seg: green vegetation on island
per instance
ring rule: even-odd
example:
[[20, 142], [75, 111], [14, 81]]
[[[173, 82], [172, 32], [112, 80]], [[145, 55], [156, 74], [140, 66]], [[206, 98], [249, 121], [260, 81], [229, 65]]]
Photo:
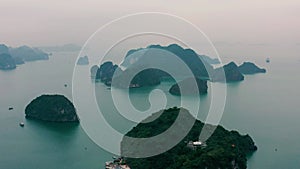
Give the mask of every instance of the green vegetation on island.
[[[255, 143], [249, 135], [242, 135], [235, 131], [229, 131], [220, 126], [218, 126], [210, 138], [206, 142], [202, 142], [201, 146], [193, 145], [193, 143], [199, 143], [199, 135], [204, 125], [201, 121], [196, 120], [192, 128], [182, 141], [166, 152], [152, 157], [144, 158], [127, 158], [127, 164], [133, 169], [141, 169], [139, 168], [148, 169], [194, 169], [237, 169], [235, 168], [243, 169], [247, 169], [247, 155], [249, 155], [257, 150]], [[164, 132], [173, 124], [179, 114], [180, 109], [175, 107], [170, 109], [158, 112], [147, 118], [126, 134], [126, 136], [137, 138], [147, 138], [155, 136]], [[138, 151], [139, 142], [130, 142], [124, 137], [121, 143], [121, 154], [126, 154], [132, 151]], [[187, 110], [181, 109], [187, 119], [194, 118]], [[157, 119], [152, 120], [154, 116]], [[172, 134], [175, 134], [181, 131], [176, 131], [177, 132]], [[161, 145], [157, 145], [158, 148]]]
[[68, 100], [65, 96], [61, 95], [41, 95], [33, 100], [26, 106], [25, 111], [26, 118], [36, 119], [39, 120], [53, 122], [79, 122], [79, 119], [76, 113], [76, 110], [72, 102]]
[[92, 76], [96, 78], [97, 79], [101, 80], [105, 85], [110, 86], [115, 72], [118, 67], [118, 65], [115, 65], [111, 62], [105, 62], [99, 67], [97, 66], [93, 66], [91, 70]]
[[[213, 67], [205, 60], [215, 61], [217, 60], [210, 59], [206, 56], [202, 55], [198, 55], [196, 52], [191, 49], [185, 49], [180, 46], [176, 44], [172, 44], [168, 46], [151, 45], [146, 48], [135, 49], [128, 51], [121, 65], [121, 66], [126, 68], [123, 70], [117, 65], [109, 61], [104, 63], [99, 66], [92, 66], [91, 71], [92, 77], [100, 80], [106, 85], [110, 86], [112, 82], [112, 78], [114, 75], [115, 87], [125, 88], [126, 87], [132, 88], [148, 86], [152, 86], [160, 84], [163, 78], [167, 78], [171, 77], [167, 72], [153, 68], [145, 69], [138, 73], [136, 75], [129, 84], [129, 85], [125, 87], [124, 80], [127, 80], [130, 75], [135, 73], [143, 66], [155, 61], [150, 55], [157, 55], [172, 54], [176, 56], [183, 61], [185, 65], [187, 65], [194, 75], [195, 76], [204, 79], [208, 79], [208, 71], [212, 71]], [[172, 67], [177, 71], [176, 74], [181, 75], [181, 71], [177, 68], [171, 63], [162, 66], [167, 66]], [[142, 50], [146, 50], [146, 54], [135, 54]], [[156, 62], [165, 63], [160, 60], [157, 60]], [[158, 50], [166, 52], [159, 53]], [[136, 60], [133, 64], [132, 60]], [[99, 69], [96, 71], [96, 67]]]

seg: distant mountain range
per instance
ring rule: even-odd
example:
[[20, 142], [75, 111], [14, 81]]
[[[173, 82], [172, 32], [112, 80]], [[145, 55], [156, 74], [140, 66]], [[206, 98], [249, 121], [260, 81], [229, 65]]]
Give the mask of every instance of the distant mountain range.
[[48, 60], [49, 59], [49, 55], [41, 50], [37, 48], [32, 48], [27, 46], [23, 46], [15, 48], [9, 47], [3, 44], [0, 44], [0, 69], [6, 70], [15, 69], [17, 64], [23, 64], [28, 61], [44, 60]]

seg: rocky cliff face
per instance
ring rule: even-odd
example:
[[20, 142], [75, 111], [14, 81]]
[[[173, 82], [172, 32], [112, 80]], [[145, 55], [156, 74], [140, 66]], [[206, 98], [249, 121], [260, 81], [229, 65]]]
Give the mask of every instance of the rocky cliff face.
[[43, 95], [36, 98], [29, 103], [26, 107], [25, 112], [26, 118], [30, 118], [44, 121], [55, 122], [79, 122], [79, 119], [76, 113], [75, 107], [74, 106], [65, 96], [61, 95]]

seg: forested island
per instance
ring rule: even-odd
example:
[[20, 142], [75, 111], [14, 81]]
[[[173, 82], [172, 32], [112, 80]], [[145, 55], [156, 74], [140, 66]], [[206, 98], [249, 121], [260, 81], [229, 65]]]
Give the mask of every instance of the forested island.
[[[193, 169], [216, 169], [220, 168], [235, 169], [237, 168], [242, 169], [247, 169], [247, 156], [256, 151], [257, 147], [252, 139], [249, 135], [242, 135], [235, 131], [229, 131], [220, 126], [218, 126], [210, 138], [198, 146], [194, 146], [193, 142], [199, 143], [199, 136], [204, 124], [197, 119], [192, 128], [184, 139], [174, 147], [166, 152], [152, 157], [144, 158], [129, 158], [126, 160], [128, 165], [133, 169], [141, 169], [139, 168], [148, 169]], [[173, 124], [177, 117], [180, 109], [175, 107], [164, 111], [155, 113], [140, 123], [125, 135], [136, 138], [148, 138], [164, 132]], [[124, 154], [139, 150], [138, 146], [141, 145], [137, 142], [130, 142], [124, 137], [121, 143], [121, 153]], [[186, 118], [194, 118], [187, 110], [182, 109], [181, 113], [185, 113]], [[160, 117], [152, 121], [152, 116]]]
[[27, 118], [45, 121], [52, 122], [79, 122], [79, 119], [76, 113], [76, 110], [72, 102], [68, 100], [65, 96], [61, 95], [41, 95], [33, 100], [26, 106], [25, 111], [25, 117]]
[[[130, 74], [135, 73], [138, 69], [144, 65], [156, 61], [150, 56], [152, 55], [167, 54], [165, 53], [158, 53], [157, 50], [165, 51], [173, 54], [183, 61], [184, 64], [189, 67], [189, 68], [195, 76], [204, 79], [208, 79], [208, 71], [213, 70], [213, 67], [208, 63], [204, 60], [210, 60], [204, 55], [199, 55], [194, 51], [190, 49], [185, 49], [180, 46], [176, 44], [172, 44], [168, 46], [151, 45], [146, 48], [135, 49], [128, 51], [121, 66], [127, 68], [124, 70], [122, 70], [119, 65], [114, 64], [108, 61], [100, 65], [94, 77], [100, 80], [107, 85], [111, 85], [113, 76], [116, 75], [116, 81], [117, 87], [119, 86], [124, 87], [122, 83], [123, 79], [126, 79]], [[146, 69], [137, 74], [135, 78], [131, 82], [129, 86], [133, 88], [147, 86], [152, 86], [160, 84], [163, 78], [167, 78], [171, 76], [162, 70], [154, 69]], [[135, 53], [146, 50], [145, 55], [140, 55]], [[180, 70], [181, 69], [175, 69], [176, 73], [184, 76]], [[174, 67], [170, 61], [170, 63], [163, 65]], [[157, 62], [163, 63], [163, 61], [158, 60]], [[216, 62], [216, 60], [211, 59], [212, 62]], [[201, 59], [201, 56], [205, 57], [205, 59]], [[131, 61], [133, 60], [137, 60], [133, 63]], [[95, 70], [95, 67], [92, 68]]]

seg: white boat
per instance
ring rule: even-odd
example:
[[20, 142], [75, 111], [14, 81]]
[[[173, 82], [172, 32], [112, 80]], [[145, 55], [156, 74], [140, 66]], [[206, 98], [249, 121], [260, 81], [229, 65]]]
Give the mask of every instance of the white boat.
[[18, 124], [22, 127], [24, 127], [25, 124], [22, 122], [21, 122]]

